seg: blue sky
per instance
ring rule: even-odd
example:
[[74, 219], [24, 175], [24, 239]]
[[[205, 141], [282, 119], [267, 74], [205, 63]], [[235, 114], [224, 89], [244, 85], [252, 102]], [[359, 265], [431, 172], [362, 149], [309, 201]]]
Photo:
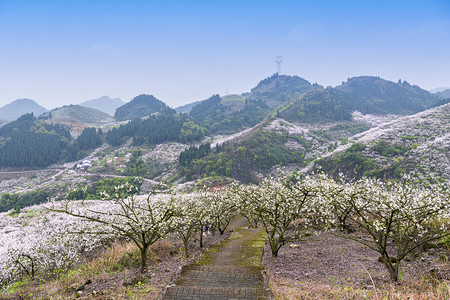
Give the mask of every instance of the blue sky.
[[450, 1], [441, 0], [405, 1], [345, 1], [243, 1], [112, 1], [45, 1], [0, 0], [0, 107], [18, 98], [30, 98], [48, 108], [77, 103], [106, 95], [128, 101], [140, 94], [152, 94], [174, 107], [187, 103], [208, 98], [212, 94], [240, 93], [247, 92], [261, 80], [276, 72], [275, 58], [282, 55], [281, 73], [300, 76], [313, 83], [335, 86], [350, 77], [364, 75], [373, 75], [394, 81], [401, 79], [428, 89], [450, 85]]

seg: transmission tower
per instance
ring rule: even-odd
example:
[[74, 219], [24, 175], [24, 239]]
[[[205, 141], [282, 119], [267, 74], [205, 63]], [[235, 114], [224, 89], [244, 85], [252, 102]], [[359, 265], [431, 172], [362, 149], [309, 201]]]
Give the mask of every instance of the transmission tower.
[[283, 62], [282, 60], [282, 56], [278, 56], [276, 57], [277, 71], [277, 75], [280, 75], [281, 67], [281, 63]]

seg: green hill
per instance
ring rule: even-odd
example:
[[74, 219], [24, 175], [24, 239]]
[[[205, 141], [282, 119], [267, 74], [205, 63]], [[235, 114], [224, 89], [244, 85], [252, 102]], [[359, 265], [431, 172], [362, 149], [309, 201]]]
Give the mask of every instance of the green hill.
[[306, 92], [321, 87], [316, 84], [313, 85], [306, 80], [297, 76], [279, 75], [276, 74], [259, 82], [257, 86], [251, 90], [250, 94], [244, 94], [243, 97], [250, 99], [261, 100], [270, 107], [275, 107], [303, 94]]
[[232, 133], [255, 125], [269, 115], [270, 109], [263, 101], [246, 99], [238, 95], [232, 95], [222, 98], [218, 95], [215, 95], [201, 102], [192, 108], [189, 115], [195, 123], [207, 129], [212, 133]]
[[117, 108], [114, 117], [117, 121], [121, 121], [130, 120], [147, 116], [156, 113], [161, 112], [172, 109], [168, 107], [165, 103], [151, 95], [139, 95], [129, 102]]
[[52, 122], [61, 122], [93, 124], [100, 123], [104, 123], [113, 121], [111, 116], [101, 111], [95, 109], [82, 106], [78, 105], [71, 105], [67, 106], [64, 106], [55, 110], [53, 110], [49, 116]]
[[317, 89], [295, 98], [279, 109], [278, 116], [290, 121], [313, 122], [344, 120], [349, 120], [352, 112], [356, 110], [364, 114], [395, 114], [404, 115], [413, 114], [427, 109], [436, 105], [441, 101], [439, 97], [424, 90], [417, 86], [413, 86], [405, 81], [396, 83], [376, 77], [363, 76], [348, 79], [348, 81], [335, 88]]
[[352, 110], [357, 110], [365, 114], [399, 114], [404, 115], [413, 114], [427, 109], [431, 107], [439, 101], [439, 97], [415, 85], [410, 85], [408, 82], [400, 80], [396, 83], [377, 77], [365, 76], [349, 78], [348, 81], [335, 88], [345, 93], [346, 101], [346, 105]]
[[63, 151], [67, 146], [70, 139], [70, 133], [68, 129], [58, 124], [55, 125], [46, 123], [42, 120], [39, 120], [31, 114], [25, 114], [18, 119], [5, 125], [0, 128], [0, 167], [45, 167], [58, 161]]

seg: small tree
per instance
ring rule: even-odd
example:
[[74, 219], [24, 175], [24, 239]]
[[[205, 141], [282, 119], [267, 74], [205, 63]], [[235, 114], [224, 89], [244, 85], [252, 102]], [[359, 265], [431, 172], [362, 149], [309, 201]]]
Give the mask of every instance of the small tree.
[[237, 208], [237, 202], [239, 202], [234, 199], [234, 195], [224, 188], [221, 188], [204, 194], [206, 200], [208, 204], [208, 218], [209, 222], [211, 222], [210, 226], [212, 226], [219, 231], [220, 234], [223, 234], [231, 221], [236, 214]]
[[[295, 183], [285, 178], [279, 182], [273, 179], [264, 179], [259, 186], [249, 186], [241, 185], [239, 189], [234, 188], [241, 200], [243, 206], [252, 208], [254, 213], [261, 222], [268, 236], [268, 242], [271, 248], [272, 256], [277, 257], [280, 248], [288, 242], [301, 240], [305, 235], [305, 230], [309, 231], [311, 222], [317, 217], [315, 213], [314, 202], [315, 195], [313, 181], [308, 177]], [[301, 219], [301, 225], [294, 236], [288, 235], [287, 231], [292, 224], [293, 220]]]
[[445, 226], [435, 226], [443, 219], [448, 218], [450, 203], [447, 184], [432, 184], [425, 188], [414, 186], [406, 177], [403, 181], [386, 183], [373, 179], [365, 178], [358, 181], [348, 183], [331, 192], [336, 194], [337, 200], [333, 202], [334, 208], [341, 212], [346, 212], [351, 207], [351, 213], [346, 216], [368, 234], [367, 236], [356, 236], [344, 235], [343, 237], [354, 240], [380, 253], [380, 260], [387, 267], [391, 280], [399, 281], [399, 272], [401, 264], [405, 257], [421, 246], [431, 241], [440, 239], [450, 234]]
[[199, 194], [193, 193], [195, 194], [187, 194], [176, 197], [174, 213], [174, 217], [172, 221], [174, 231], [182, 239], [185, 254], [185, 258], [189, 256], [188, 248], [189, 244], [194, 238], [197, 233], [200, 233], [200, 238], [202, 238], [203, 225], [209, 212], [203, 197], [200, 197]]
[[134, 242], [140, 251], [141, 257], [141, 272], [145, 272], [147, 265], [147, 253], [150, 246], [161, 238], [165, 237], [168, 232], [170, 227], [169, 221], [173, 215], [173, 197], [159, 193], [154, 189], [147, 197], [137, 196], [133, 194], [137, 187], [126, 183], [124, 187], [117, 187], [114, 195], [103, 194], [104, 198], [102, 203], [87, 201], [83, 200], [80, 207], [70, 200], [65, 201], [62, 207], [58, 208], [58, 204], [54, 203], [51, 210], [87, 220], [94, 223], [101, 225], [104, 231], [96, 232], [101, 234], [112, 232], [121, 237], [127, 238]]

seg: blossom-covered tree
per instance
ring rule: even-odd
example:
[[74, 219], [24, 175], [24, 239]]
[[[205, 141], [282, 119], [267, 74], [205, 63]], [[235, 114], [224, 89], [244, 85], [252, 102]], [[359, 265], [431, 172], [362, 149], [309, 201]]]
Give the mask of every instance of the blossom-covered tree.
[[[260, 220], [268, 236], [268, 242], [271, 248], [272, 256], [276, 257], [281, 247], [289, 242], [299, 240], [310, 233], [305, 234], [311, 227], [312, 223], [322, 219], [316, 214], [318, 206], [315, 202], [316, 196], [313, 178], [307, 177], [294, 183], [286, 177], [281, 180], [276, 180], [272, 178], [264, 179], [258, 186], [254, 185], [235, 185], [232, 189], [242, 202], [241, 206], [252, 209], [256, 219]], [[296, 232], [295, 236], [290, 236], [287, 231], [292, 224], [294, 220], [301, 220]]]
[[63, 207], [53, 206], [51, 210], [87, 220], [93, 223], [101, 225], [102, 231], [98, 231], [99, 234], [109, 234], [113, 233], [121, 237], [127, 238], [134, 242], [140, 251], [141, 257], [141, 272], [145, 272], [147, 265], [147, 253], [150, 246], [157, 241], [167, 235], [171, 227], [169, 222], [173, 215], [173, 198], [169, 195], [157, 192], [155, 188], [147, 197], [133, 195], [137, 187], [127, 183], [125, 187], [117, 187], [117, 192], [113, 195], [104, 194], [103, 204], [99, 206], [93, 205], [87, 201], [82, 201], [81, 207], [73, 205], [73, 201], [65, 201]]
[[399, 280], [399, 272], [401, 264], [405, 257], [421, 246], [431, 241], [440, 239], [450, 234], [442, 220], [449, 218], [450, 200], [448, 192], [449, 188], [447, 183], [430, 184], [425, 188], [416, 186], [406, 178], [402, 181], [386, 183], [375, 179], [364, 178], [355, 182], [346, 183], [341, 186], [337, 185], [329, 185], [330, 189], [327, 193], [337, 200], [330, 202], [338, 212], [346, 212], [350, 209], [351, 213], [346, 216], [368, 235], [362, 236], [343, 235], [346, 238], [354, 240], [380, 253], [380, 260], [386, 267], [389, 272], [390, 278], [395, 281]]

